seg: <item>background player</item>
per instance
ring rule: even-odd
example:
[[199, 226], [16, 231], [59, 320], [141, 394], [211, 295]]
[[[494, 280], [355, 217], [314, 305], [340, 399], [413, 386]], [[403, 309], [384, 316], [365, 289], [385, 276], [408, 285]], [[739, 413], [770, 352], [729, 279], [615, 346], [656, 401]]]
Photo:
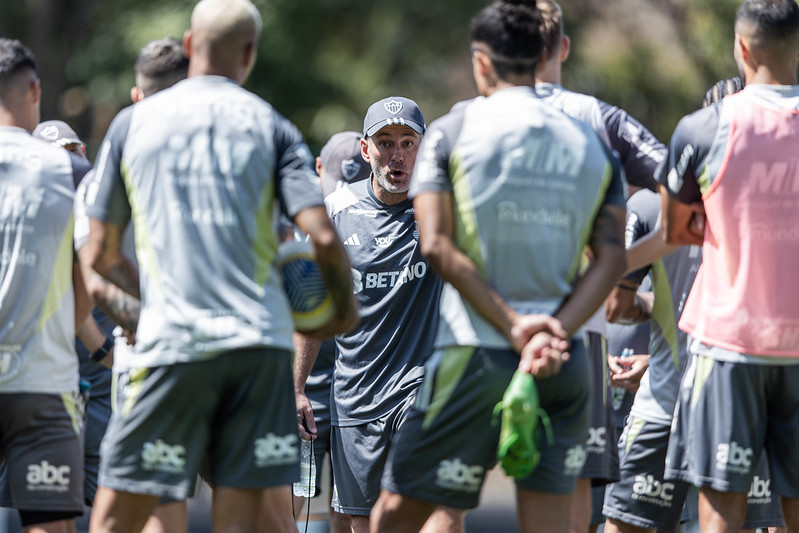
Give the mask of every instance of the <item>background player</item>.
[[[797, 84], [797, 62], [799, 58], [799, 7], [794, 0], [746, 0], [736, 15], [734, 56], [746, 88], [715, 105], [688, 115], [679, 122], [669, 146], [669, 159], [660, 176], [665, 236], [671, 243], [703, 245], [703, 262], [679, 325], [695, 339], [690, 348], [695, 357], [684, 377], [667, 455], [666, 476], [700, 485], [700, 524], [704, 532], [737, 530], [744, 521], [746, 494], [751, 485], [755, 467], [764, 447], [768, 452], [773, 491], [781, 495], [785, 523], [791, 530], [799, 529], [799, 462], [790, 458], [799, 446], [795, 434], [799, 405], [794, 384], [799, 377], [799, 354], [794, 336], [799, 310], [792, 264], [799, 253], [796, 240], [789, 236], [799, 227], [796, 192], [787, 171], [798, 165], [795, 148], [799, 132], [799, 88]], [[707, 222], [699, 235], [691, 226], [693, 214], [689, 203], [702, 200]], [[712, 404], [729, 406], [723, 410], [713, 409]]]
[[[476, 506], [486, 470], [496, 462], [499, 427], [491, 427], [491, 414], [517, 368], [533, 373], [557, 442], [551, 447], [541, 444], [541, 462], [531, 476], [517, 480], [517, 503], [521, 530], [566, 531], [572, 490], [584, 463], [588, 424], [588, 374], [585, 347], [575, 332], [598, 308], [623, 269], [624, 200], [619, 165], [586, 124], [575, 121], [541, 100], [535, 93], [535, 72], [541, 53], [540, 15], [532, 3], [499, 1], [482, 10], [471, 24], [472, 67], [480, 98], [459, 106], [432, 126], [421, 148], [411, 188], [424, 252], [448, 283], [444, 290], [436, 352], [428, 365], [419, 402], [398, 436], [390, 467], [394, 482], [386, 483], [373, 516], [373, 531], [413, 531], [437, 504], [469, 509]], [[584, 245], [590, 245], [596, 259], [575, 284]], [[571, 338], [570, 358], [562, 358], [560, 338]], [[562, 165], [552, 165], [544, 154], [556, 153]]]
[[[97, 168], [97, 196], [89, 195], [90, 237], [86, 246], [94, 269], [143, 302], [134, 347], [140, 371], [131, 373], [123, 409], [113, 414], [102, 448], [101, 483], [91, 521], [91, 531], [134, 531], [140, 528], [161, 496], [184, 499], [191, 494], [200, 465], [214, 488], [213, 522], [215, 531], [254, 530], [256, 523], [273, 531], [294, 531], [289, 484], [297, 478], [297, 439], [291, 378], [292, 322], [276, 265], [278, 209], [290, 217], [311, 238], [324, 280], [334, 300], [335, 319], [317, 332], [320, 336], [350, 328], [357, 316], [346, 254], [327, 217], [315, 181], [308, 150], [298, 131], [269, 105], [240, 87], [253, 66], [261, 24], [257, 9], [248, 0], [203, 0], [195, 7], [183, 47], [190, 59], [189, 78], [134, 105], [116, 117], [104, 141]], [[122, 234], [132, 214], [142, 275], [121, 250]], [[200, 398], [185, 392], [204, 382], [208, 390]]]

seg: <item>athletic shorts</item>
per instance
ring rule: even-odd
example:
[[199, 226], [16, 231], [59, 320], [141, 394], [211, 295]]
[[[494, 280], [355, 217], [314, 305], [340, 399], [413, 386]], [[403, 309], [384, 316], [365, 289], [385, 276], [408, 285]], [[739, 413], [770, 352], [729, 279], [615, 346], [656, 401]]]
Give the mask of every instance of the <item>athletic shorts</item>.
[[770, 490], [783, 496], [799, 499], [799, 386], [799, 365], [781, 366], [736, 363], [716, 360], [697, 354], [692, 360], [683, 379], [676, 408], [666, 465], [666, 479], [679, 479], [698, 486], [726, 492], [749, 492], [762, 451], [767, 450], [771, 481]]
[[[426, 365], [423, 384], [417, 396], [417, 401], [393, 444], [383, 488], [393, 493], [441, 505], [464, 509], [476, 508], [486, 473], [496, 464], [500, 422], [493, 414], [495, 406], [500, 401], [519, 363], [519, 356], [514, 351], [469, 347], [452, 347], [434, 353]], [[543, 430], [539, 434], [541, 457], [538, 467], [526, 478], [516, 481], [517, 486], [529, 490], [566, 494], [572, 493], [585, 463], [585, 447], [588, 431], [589, 368], [584, 343], [579, 339], [573, 339], [569, 359], [556, 377], [536, 380], [541, 405], [549, 415], [554, 437], [552, 446], [548, 443]]]
[[[84, 496], [86, 505], [92, 505], [97, 489], [100, 458], [100, 446], [112, 413], [110, 393], [103, 392], [106, 388], [110, 388], [110, 379], [108, 385], [101, 388], [93, 386], [89, 391], [89, 399], [86, 407], [84, 436], [84, 457], [85, 465]], [[105, 376], [103, 375], [103, 385], [105, 385]]]
[[605, 492], [607, 485], [591, 486], [591, 505], [590, 526], [598, 526], [605, 523], [606, 518], [603, 513], [602, 510]]
[[782, 515], [780, 499], [778, 495], [772, 492], [770, 473], [768, 469], [767, 453], [764, 452], [761, 456], [755, 471], [754, 477], [747, 496], [747, 514], [742, 529], [750, 529], [774, 527], [784, 527], [784, 521]]
[[116, 404], [101, 450], [100, 484], [115, 490], [182, 500], [193, 495], [197, 473], [203, 468], [203, 477], [214, 486], [254, 489], [290, 484], [299, 478], [299, 443], [291, 370], [292, 356], [289, 351], [262, 347], [228, 352], [212, 359], [144, 369], [131, 369], [121, 375], [125, 401]]
[[393, 444], [392, 439], [405, 421], [416, 395], [412, 392], [400, 405], [387, 415], [375, 421], [355, 426], [332, 426], [330, 444], [334, 486], [331, 507], [338, 513], [360, 516], [368, 516], [379, 495], [386, 462]]
[[646, 421], [640, 418], [630, 416], [619, 444], [620, 462], [620, 480], [608, 486], [606, 490], [603, 512], [606, 517], [641, 528], [663, 530], [674, 530], [679, 523], [689, 486], [682, 481], [664, 481], [665, 458], [670, 434], [670, 426]]
[[5, 393], [0, 395], [0, 457], [4, 459], [7, 478], [7, 493], [13, 506], [19, 510], [72, 513], [76, 516], [81, 515], [84, 507], [83, 494], [83, 448], [81, 432], [82, 422], [79, 417], [76, 394]]
[[610, 403], [610, 391], [608, 385], [607, 354], [607, 340], [597, 332], [586, 332], [585, 337], [591, 373], [590, 406], [590, 420], [589, 435], [585, 447], [587, 458], [580, 477], [592, 479], [592, 485], [603, 485], [619, 479], [619, 461], [613, 413]]

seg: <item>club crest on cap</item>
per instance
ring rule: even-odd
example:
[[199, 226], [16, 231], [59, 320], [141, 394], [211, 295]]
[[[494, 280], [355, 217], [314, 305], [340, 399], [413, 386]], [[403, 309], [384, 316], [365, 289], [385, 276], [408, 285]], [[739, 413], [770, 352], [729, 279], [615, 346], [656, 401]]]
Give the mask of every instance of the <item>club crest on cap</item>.
[[402, 110], [403, 104], [399, 101], [392, 100], [388, 102], [384, 103], [384, 108], [390, 113], [394, 115], [398, 114]]
[[358, 175], [360, 168], [359, 163], [353, 159], [348, 159], [341, 162], [341, 168], [342, 174], [346, 181], [351, 181]]
[[59, 134], [59, 130], [55, 125], [51, 125], [44, 128], [40, 133], [41, 137], [50, 141], [54, 141], [58, 138]]

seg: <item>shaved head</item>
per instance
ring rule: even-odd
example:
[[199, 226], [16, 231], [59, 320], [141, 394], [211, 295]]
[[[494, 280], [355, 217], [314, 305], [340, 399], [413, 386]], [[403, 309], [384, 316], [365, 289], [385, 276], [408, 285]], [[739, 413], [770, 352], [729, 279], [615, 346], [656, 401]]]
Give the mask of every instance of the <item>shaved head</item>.
[[190, 40], [187, 52], [190, 58], [190, 75], [207, 74], [220, 74], [232, 78], [240, 83], [244, 81], [254, 61], [255, 51], [262, 24], [257, 8], [248, 0], [201, 0], [195, 7], [191, 17]]

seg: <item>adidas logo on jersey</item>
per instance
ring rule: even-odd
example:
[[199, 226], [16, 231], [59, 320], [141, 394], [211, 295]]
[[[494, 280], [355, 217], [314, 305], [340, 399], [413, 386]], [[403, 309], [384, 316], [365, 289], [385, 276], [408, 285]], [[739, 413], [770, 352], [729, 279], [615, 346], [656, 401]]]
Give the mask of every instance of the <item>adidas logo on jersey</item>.
[[670, 507], [673, 498], [674, 484], [670, 482], [663, 482], [656, 479], [651, 475], [636, 475], [632, 490], [632, 499], [656, 505], [662, 507]]
[[587, 458], [587, 453], [585, 449], [582, 445], [578, 445], [567, 450], [564, 461], [564, 470], [563, 472], [565, 476], [578, 476], [582, 470]]
[[362, 244], [361, 243], [358, 237], [357, 233], [353, 233], [349, 238], [345, 240], [343, 244], [346, 246], [359, 246]]
[[483, 480], [485, 469], [479, 465], [469, 466], [464, 463], [458, 458], [446, 459], [440, 462], [436, 474], [436, 485], [448, 489], [469, 493], [475, 493], [479, 491]]
[[50, 492], [63, 493], [69, 490], [71, 468], [67, 465], [58, 466], [52, 465], [47, 461], [42, 461], [41, 463], [28, 465], [28, 469], [26, 477], [27, 484], [26, 489], [32, 492]]
[[254, 450], [255, 458], [255, 465], [259, 467], [273, 466], [290, 464], [297, 461], [299, 456], [299, 449], [297, 445], [299, 436], [295, 434], [290, 434], [283, 436], [276, 435], [270, 432], [264, 437], [255, 440], [255, 446]]
[[748, 473], [752, 464], [751, 460], [753, 453], [752, 448], [743, 448], [734, 441], [728, 444], [724, 443], [718, 445], [716, 455], [716, 468], [722, 471], [744, 474]]
[[141, 451], [142, 466], [143, 470], [170, 473], [178, 473], [182, 472], [185, 466], [185, 456], [186, 450], [184, 446], [180, 445], [172, 445], [165, 443], [162, 439], [157, 439], [155, 443], [145, 442]]

